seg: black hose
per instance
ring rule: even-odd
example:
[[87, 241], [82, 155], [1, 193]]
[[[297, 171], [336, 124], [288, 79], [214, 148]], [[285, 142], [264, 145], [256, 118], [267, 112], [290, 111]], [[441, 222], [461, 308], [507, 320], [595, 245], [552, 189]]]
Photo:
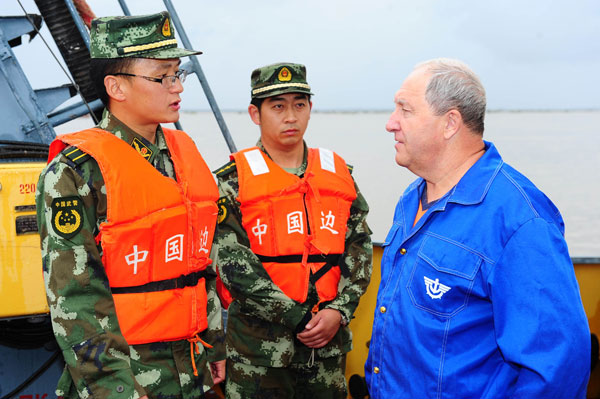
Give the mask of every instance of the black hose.
[[42, 319], [34, 319], [28, 318], [8, 320], [0, 320], [0, 345], [18, 349], [33, 349], [43, 347], [49, 344], [55, 346], [56, 344], [49, 316], [46, 316]]
[[48, 156], [49, 146], [45, 144], [28, 142], [0, 140], [0, 160], [46, 160]]

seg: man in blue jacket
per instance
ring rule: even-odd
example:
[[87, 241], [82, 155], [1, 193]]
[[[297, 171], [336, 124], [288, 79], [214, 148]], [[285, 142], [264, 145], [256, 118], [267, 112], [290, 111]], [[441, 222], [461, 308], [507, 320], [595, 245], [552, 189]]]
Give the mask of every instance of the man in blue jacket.
[[590, 334], [564, 235], [564, 224], [560, 213], [550, 200], [525, 177], [504, 162], [493, 144], [482, 139], [486, 104], [485, 92], [477, 76], [464, 64], [456, 60], [438, 59], [419, 64], [395, 95], [396, 107], [385, 128], [394, 135], [397, 163], [420, 177], [407, 188], [396, 207], [393, 224], [384, 244], [381, 277], [366, 373], [371, 398], [494, 398], [585, 398], [590, 365]]

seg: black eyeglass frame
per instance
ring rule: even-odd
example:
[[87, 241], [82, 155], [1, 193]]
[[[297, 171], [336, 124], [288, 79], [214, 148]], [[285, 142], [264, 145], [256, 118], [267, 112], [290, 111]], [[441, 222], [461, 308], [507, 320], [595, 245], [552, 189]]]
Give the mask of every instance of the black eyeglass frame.
[[[167, 75], [160, 78], [146, 76], [128, 73], [122, 72], [112, 74], [110, 75], [117, 76], [124, 76], [139, 77], [147, 80], [153, 82], [159, 83], [163, 86], [167, 88], [171, 87], [175, 84], [175, 80], [179, 79], [182, 84], [188, 75], [188, 70], [181, 69], [177, 71], [176, 70], [175, 75]], [[168, 85], [163, 82], [169, 82]], [[170, 83], [168, 80], [165, 79], [170, 79]]]

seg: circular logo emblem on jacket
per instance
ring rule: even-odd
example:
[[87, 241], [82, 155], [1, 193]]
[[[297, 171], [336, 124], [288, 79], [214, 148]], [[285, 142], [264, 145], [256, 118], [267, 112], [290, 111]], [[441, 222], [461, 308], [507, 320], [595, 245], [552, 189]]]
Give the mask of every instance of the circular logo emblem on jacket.
[[51, 224], [56, 234], [64, 238], [69, 239], [76, 235], [82, 229], [83, 208], [80, 197], [73, 196], [71, 197], [65, 197], [55, 198], [52, 202], [51, 206], [52, 210], [52, 219]]

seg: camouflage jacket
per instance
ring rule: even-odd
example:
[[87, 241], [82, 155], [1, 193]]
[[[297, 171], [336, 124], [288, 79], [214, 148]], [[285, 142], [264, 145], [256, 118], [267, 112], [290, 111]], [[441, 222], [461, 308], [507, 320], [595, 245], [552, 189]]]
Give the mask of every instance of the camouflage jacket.
[[[66, 366], [57, 388], [57, 395], [66, 397], [135, 398], [143, 396], [166, 398], [196, 398], [202, 395], [203, 390], [212, 385], [207, 362], [225, 359], [220, 303], [215, 293], [215, 279], [207, 281], [209, 328], [199, 335], [205, 341], [214, 345], [213, 349], [203, 350], [194, 358], [201, 378], [194, 377], [191, 361], [190, 343], [186, 340], [129, 346], [120, 331], [112, 296], [101, 260], [102, 248], [94, 242], [101, 223], [106, 220], [107, 198], [103, 179], [98, 163], [88, 155], [70, 146], [53, 159], [41, 173], [36, 198], [46, 291], [55, 336], [65, 358]], [[97, 125], [129, 143], [164, 175], [175, 179], [175, 172], [161, 127], [156, 131], [156, 144], [151, 143], [133, 131], [105, 110], [102, 121]], [[73, 236], [62, 233], [52, 224], [52, 201], [65, 197], [72, 201], [80, 201], [82, 212], [81, 225]]]
[[[286, 367], [291, 363], [308, 362], [312, 351], [294, 337], [310, 319], [310, 310], [319, 300], [313, 283], [309, 287], [308, 299], [302, 304], [287, 297], [280, 288], [274, 284], [259, 260], [251, 251], [248, 236], [242, 226], [240, 205], [237, 199], [239, 190], [237, 169], [233, 161], [216, 171], [220, 194], [219, 205], [219, 224], [215, 243], [218, 247], [217, 265], [222, 280], [234, 299], [228, 310], [226, 337], [227, 358], [237, 362], [270, 367]], [[350, 272], [350, 277], [342, 277], [339, 284], [337, 297], [324, 307], [339, 310], [344, 321], [349, 322], [370, 280], [372, 268], [372, 245], [370, 237], [371, 232], [366, 221], [369, 206], [355, 184], [358, 196], [352, 204], [345, 241], [345, 262]], [[325, 347], [315, 350], [315, 357], [327, 358], [341, 355], [352, 349], [352, 338], [350, 328], [342, 326], [332, 340]], [[304, 161], [298, 169], [286, 171], [299, 176], [303, 175], [307, 166], [307, 148], [305, 143]], [[260, 140], [257, 145], [266, 153]]]

